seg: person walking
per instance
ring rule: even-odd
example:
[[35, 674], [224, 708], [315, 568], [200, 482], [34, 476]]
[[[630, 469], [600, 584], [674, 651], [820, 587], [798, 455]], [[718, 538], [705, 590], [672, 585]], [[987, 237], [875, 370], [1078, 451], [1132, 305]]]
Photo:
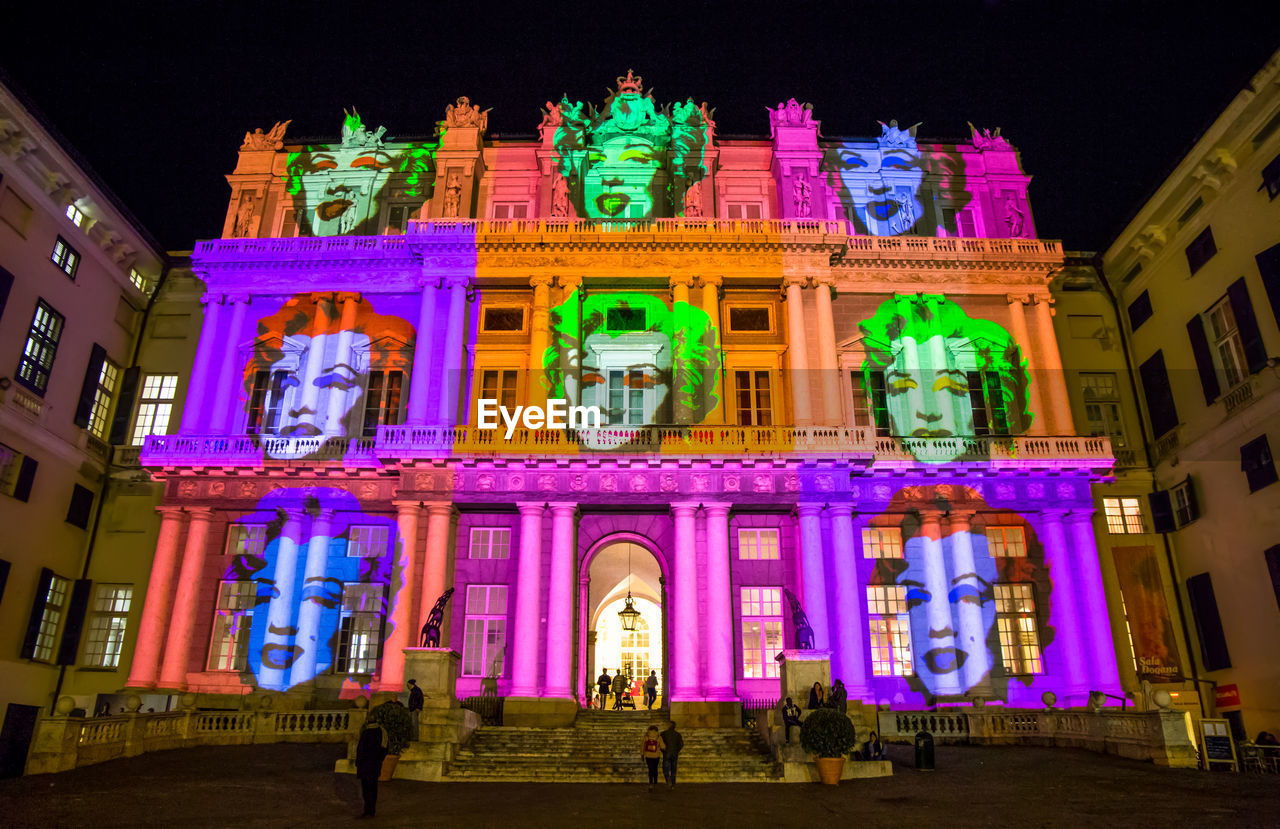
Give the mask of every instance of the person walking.
[[360, 781], [364, 806], [361, 817], [374, 817], [376, 809], [378, 782], [381, 773], [383, 761], [387, 754], [388, 736], [386, 730], [377, 722], [364, 727], [357, 742], [355, 762], [357, 777]]
[[605, 668], [598, 679], [597, 684], [599, 690], [600, 702], [600, 710], [604, 711], [609, 695], [612, 681], [607, 672], [607, 668]]
[[801, 710], [793, 701], [791, 697], [787, 697], [784, 705], [782, 709], [782, 714], [785, 731], [785, 741], [789, 744], [789, 736], [791, 728], [801, 726]]
[[629, 681], [621, 669], [615, 675], [612, 682], [612, 690], [615, 698], [613, 710], [622, 710], [622, 697], [629, 687]]
[[411, 740], [417, 742], [420, 738], [420, 718], [424, 705], [424, 694], [417, 684], [415, 679], [408, 679], [409, 695], [408, 708], [411, 719]]
[[664, 778], [670, 788], [674, 788], [676, 781], [678, 758], [679, 754], [683, 747], [683, 739], [677, 730], [675, 721], [670, 721], [667, 729], [660, 734], [660, 747], [662, 752], [663, 770]]
[[663, 756], [660, 737], [657, 727], [651, 724], [646, 731], [642, 743], [642, 759], [646, 763], [648, 772], [649, 792], [653, 791], [657, 783], [658, 765]]
[[651, 670], [651, 673], [644, 683], [645, 699], [646, 709], [651, 711], [656, 699], [658, 683], [655, 670]]

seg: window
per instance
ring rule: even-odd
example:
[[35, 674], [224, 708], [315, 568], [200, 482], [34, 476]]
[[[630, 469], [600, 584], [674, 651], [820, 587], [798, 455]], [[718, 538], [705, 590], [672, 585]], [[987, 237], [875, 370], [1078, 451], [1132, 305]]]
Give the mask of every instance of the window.
[[991, 435], [1008, 435], [1010, 431], [1000, 376], [997, 372], [968, 371], [967, 375], [969, 395], [973, 414], [974, 434], [978, 436]]
[[764, 529], [739, 529], [738, 537], [739, 560], [775, 560], [780, 559], [779, 537], [777, 528], [766, 528]]
[[1206, 572], [1188, 578], [1186, 583], [1188, 599], [1196, 625], [1201, 650], [1202, 662], [1206, 671], [1214, 671], [1232, 667], [1210, 574]]
[[645, 423], [646, 415], [645, 395], [646, 384], [644, 371], [641, 369], [607, 370], [607, 394], [608, 404], [606, 414], [607, 423], [614, 425], [641, 425]]
[[646, 316], [645, 309], [622, 305], [607, 308], [606, 315], [606, 325], [608, 330], [612, 332], [630, 332], [646, 330]]
[[375, 672], [381, 653], [386, 586], [379, 584], [356, 583], [344, 585], [335, 672], [342, 674], [371, 674]]
[[1034, 590], [1031, 584], [1017, 583], [1013, 584], [995, 584], [996, 620], [1004, 668], [1009, 675], [1036, 675], [1044, 672], [1035, 614]]
[[77, 228], [81, 228], [85, 220], [85, 214], [74, 204], [68, 204], [66, 211], [66, 216]]
[[1225, 388], [1231, 389], [1240, 383], [1247, 375], [1245, 358], [1234, 315], [1228, 298], [1224, 298], [1208, 312], [1213, 350], [1217, 365], [1225, 378]]
[[762, 218], [762, 205], [759, 203], [728, 203], [726, 207], [727, 213], [727, 218], [734, 220], [746, 219], [751, 220]]
[[737, 404], [737, 424], [743, 426], [772, 426], [772, 418], [770, 384], [770, 372], [766, 370], [739, 370], [734, 372]]
[[626, 676], [633, 678], [647, 678], [650, 670], [649, 655], [650, 635], [649, 626], [645, 619], [641, 618], [636, 620], [635, 631], [621, 631], [620, 650], [620, 659], [623, 672]]
[[251, 581], [222, 581], [219, 588], [209, 655], [208, 671], [246, 671], [251, 618], [250, 613], [257, 602], [256, 585]]
[[470, 559], [508, 559], [510, 551], [510, 538], [511, 532], [509, 528], [472, 528], [470, 534], [469, 555]]
[[38, 462], [6, 445], [0, 443], [0, 492], [25, 502], [29, 499]]
[[300, 236], [303, 226], [301, 220], [301, 216], [307, 212], [303, 209], [286, 209], [282, 216], [281, 221], [280, 238], [292, 238]]
[[769, 307], [729, 307], [729, 330], [737, 332], [768, 332], [772, 330]]
[[47, 388], [51, 369], [53, 365], [64, 324], [64, 317], [42, 300], [39, 299], [24, 347], [17, 371], [17, 381], [29, 389], [43, 396]]
[[81, 529], [87, 528], [94, 499], [93, 491], [78, 484], [73, 484], [73, 490], [66, 518], [66, 522]]
[[286, 384], [289, 380], [290, 371], [281, 370], [271, 371], [258, 370], [255, 374], [253, 387], [251, 393], [246, 430], [246, 434], [274, 434], [279, 422]]
[[1081, 372], [1080, 377], [1085, 405], [1086, 418], [1090, 436], [1110, 436], [1114, 448], [1122, 448], [1126, 445], [1115, 374]]
[[483, 330], [487, 332], [520, 332], [524, 330], [524, 309], [520, 307], [494, 307], [490, 306], [483, 309]]
[[1139, 498], [1104, 498], [1104, 511], [1106, 516], [1109, 534], [1141, 534], [1145, 532]]
[[1262, 172], [1263, 187], [1267, 190], [1270, 199], [1274, 200], [1280, 193], [1280, 155], [1268, 163]]
[[1198, 504], [1193, 483], [1189, 476], [1171, 490], [1173, 515], [1176, 523], [1176, 527], [1180, 528], [1187, 525], [1199, 517]]
[[132, 585], [100, 584], [95, 587], [91, 617], [89, 623], [84, 656], [84, 666], [96, 668], [117, 668], [125, 639], [127, 620], [132, 598]]
[[177, 375], [159, 374], [144, 375], [137, 414], [131, 440], [133, 446], [142, 446], [147, 435], [162, 435], [167, 434], [176, 389]]
[[513, 370], [500, 370], [486, 369], [481, 372], [481, 385], [479, 399], [497, 400], [499, 406], [514, 408], [517, 404], [517, 385], [518, 373]]
[[742, 640], [743, 658], [743, 676], [748, 679], [777, 678], [781, 675], [776, 658], [783, 648], [783, 635], [781, 603], [781, 588], [745, 587], [741, 589]]
[[51, 254], [51, 260], [70, 278], [74, 279], [80, 258], [79, 254], [60, 236], [58, 236]]
[[1027, 553], [1024, 528], [1019, 526], [994, 526], [986, 528], [986, 537], [990, 554], [994, 557], [1026, 557]]
[[528, 211], [529, 207], [528, 203], [523, 202], [517, 203], [493, 203], [492, 212], [492, 219], [522, 219], [528, 217]]
[[1135, 331], [1153, 315], [1153, 311], [1148, 291], [1145, 290], [1129, 304], [1127, 309], [1131, 330]]
[[45, 570], [44, 574], [48, 577], [47, 586], [37, 595], [36, 606], [33, 610], [33, 618], [38, 614], [38, 622], [33, 649], [28, 657], [37, 661], [52, 662], [54, 658], [54, 647], [66, 606], [71, 581]]
[[1241, 469], [1245, 472], [1250, 491], [1255, 492], [1277, 481], [1277, 473], [1266, 435], [1262, 435], [1241, 447]]
[[227, 555], [240, 555], [261, 557], [265, 553], [267, 537], [267, 529], [266, 525], [231, 524], [228, 529], [227, 542], [225, 551]]
[[978, 236], [973, 213], [966, 209], [957, 209], [953, 207], [943, 207], [942, 212], [942, 225], [939, 229], [939, 236], [948, 236], [964, 238], [973, 238]]
[[881, 370], [865, 373], [853, 370], [852, 375], [854, 425], [861, 427], [874, 427], [876, 436], [886, 437], [891, 435], [890, 421], [887, 404], [887, 393], [885, 375]]
[[900, 527], [864, 527], [862, 533], [863, 557], [876, 559], [893, 558], [903, 558], [903, 547]]
[[897, 585], [867, 585], [867, 592], [871, 663], [874, 676], [911, 676], [913, 672], [910, 637], [910, 626], [905, 597], [905, 587]]
[[119, 368], [108, 360], [103, 359], [96, 380], [93, 385], [88, 424], [89, 431], [101, 440], [107, 440], [110, 421], [109, 417], [112, 400], [117, 389], [119, 376]]
[[364, 437], [374, 437], [378, 425], [395, 425], [399, 423], [403, 384], [403, 371], [370, 371], [368, 377], [368, 387], [365, 398], [365, 408], [362, 433]]
[[129, 277], [131, 283], [139, 290], [146, 294], [150, 295], [149, 284], [149, 280], [136, 269], [131, 267]]
[[386, 553], [390, 537], [389, 528], [384, 525], [372, 525], [362, 526], [352, 525], [349, 529], [347, 551], [346, 555], [350, 557], [369, 558], [378, 558]]
[[418, 209], [418, 205], [390, 205], [388, 210], [387, 235], [403, 235], [407, 230], [409, 222], [414, 211]]
[[1179, 227], [1185, 226], [1202, 208], [1204, 204], [1202, 197], [1196, 197], [1193, 201], [1179, 217], [1178, 222]]
[[1122, 278], [1122, 283], [1126, 284], [1130, 282], [1142, 272], [1143, 268], [1142, 264], [1139, 262], [1134, 265]]
[[1177, 426], [1178, 419], [1162, 351], [1156, 351], [1151, 357], [1140, 365], [1140, 375], [1154, 438], [1159, 438]]
[[1211, 228], [1207, 227], [1186, 247], [1185, 252], [1191, 274], [1195, 274], [1207, 261], [1215, 255], [1217, 251]]
[[463, 676], [503, 677], [506, 639], [508, 587], [504, 585], [469, 585], [467, 589], [466, 613], [463, 652]]

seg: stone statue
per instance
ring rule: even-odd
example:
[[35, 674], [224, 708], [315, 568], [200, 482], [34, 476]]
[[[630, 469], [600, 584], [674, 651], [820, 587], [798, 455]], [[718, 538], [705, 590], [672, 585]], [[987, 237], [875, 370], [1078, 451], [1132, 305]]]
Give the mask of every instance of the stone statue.
[[243, 238], [254, 236], [256, 231], [254, 194], [247, 192], [243, 192], [236, 213], [232, 234], [234, 237]]
[[892, 119], [887, 125], [882, 121], [877, 121], [882, 127], [882, 133], [878, 138], [878, 142], [881, 147], [898, 147], [912, 149], [917, 149], [916, 132], [922, 122], [918, 122], [907, 129], [900, 129], [896, 119]]
[[560, 110], [560, 105], [547, 100], [542, 116], [541, 127], [552, 127], [559, 126], [563, 121]]
[[802, 218], [806, 218], [810, 216], [811, 212], [811, 205], [810, 201], [811, 191], [811, 186], [803, 174], [795, 179], [793, 185], [793, 197], [795, 216]]
[[686, 189], [683, 198], [683, 215], [687, 218], [700, 218], [704, 216], [702, 205], [701, 187], [695, 183], [689, 185]]
[[1013, 238], [1019, 238], [1024, 235], [1025, 213], [1020, 207], [1015, 196], [1010, 195], [1006, 197], [1005, 203], [1006, 213], [1006, 222], [1009, 228], [1009, 235]]
[[282, 148], [284, 135], [291, 120], [283, 122], [276, 122], [269, 132], [264, 133], [261, 128], [255, 129], [252, 133], [246, 132], [244, 140], [240, 148], [241, 151], [274, 151]]
[[895, 201], [898, 205], [898, 209], [893, 221], [895, 233], [905, 233], [914, 226], [916, 219], [913, 208], [913, 199], [900, 194], [895, 197]]
[[980, 150], [1012, 151], [1013, 147], [1007, 140], [1001, 136], [1001, 128], [997, 127], [993, 133], [990, 129], [985, 129], [980, 132], [972, 123], [968, 122], [971, 132], [971, 141], [974, 147]]
[[350, 148], [383, 147], [382, 138], [385, 134], [386, 130], [385, 126], [381, 126], [371, 134], [364, 125], [361, 117], [353, 105], [349, 113], [344, 107], [344, 119], [341, 132], [341, 148]]
[[469, 98], [464, 95], [456, 99], [455, 104], [446, 107], [445, 117], [441, 124], [444, 128], [459, 127], [478, 127], [483, 133], [487, 128], [487, 117], [491, 109], [482, 110], [471, 104]]
[[792, 97], [787, 102], [779, 103], [775, 109], [766, 108], [770, 115], [771, 136], [778, 125], [792, 126], [809, 126], [814, 124], [812, 116], [812, 105], [808, 103], [800, 104]]
[[796, 648], [800, 650], [814, 650], [814, 637], [812, 629], [808, 623], [806, 615], [799, 601], [789, 590], [785, 590], [785, 594], [791, 608], [793, 624], [795, 635]]
[[555, 174], [552, 189], [552, 208], [551, 215], [555, 218], [567, 218], [569, 214], [568, 185], [567, 179], [563, 175]]
[[440, 629], [443, 622], [444, 610], [455, 589], [449, 587], [437, 600], [430, 612], [421, 632], [420, 648], [434, 648], [440, 646]]
[[459, 214], [461, 191], [460, 176], [457, 171], [453, 171], [448, 174], [446, 182], [443, 216], [447, 218], [456, 218]]

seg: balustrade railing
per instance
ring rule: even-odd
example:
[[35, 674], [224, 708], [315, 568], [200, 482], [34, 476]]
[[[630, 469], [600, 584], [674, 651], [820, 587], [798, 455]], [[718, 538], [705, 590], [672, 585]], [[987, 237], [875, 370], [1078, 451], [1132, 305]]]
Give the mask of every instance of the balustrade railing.
[[1223, 396], [1223, 402], [1226, 416], [1230, 417], [1238, 410], [1252, 402], [1254, 395], [1252, 378], [1246, 377], [1240, 385]]

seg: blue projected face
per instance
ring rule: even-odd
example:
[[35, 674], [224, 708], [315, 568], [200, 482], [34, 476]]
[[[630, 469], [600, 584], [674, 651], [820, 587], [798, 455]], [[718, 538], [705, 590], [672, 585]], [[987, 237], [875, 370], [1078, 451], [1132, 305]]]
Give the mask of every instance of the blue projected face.
[[830, 184], [837, 189], [841, 203], [859, 233], [873, 235], [897, 235], [910, 232], [922, 218], [924, 208], [919, 193], [924, 174], [920, 153], [910, 148], [880, 148], [863, 144], [842, 144], [828, 151], [827, 165], [830, 170]]
[[[358, 501], [344, 490], [333, 488], [278, 489], [260, 500], [257, 510], [239, 521], [250, 528], [265, 527], [265, 533], [252, 545], [263, 550], [239, 554], [224, 576], [225, 581], [252, 582], [252, 593], [232, 614], [220, 606], [219, 613], [235, 617], [231, 625], [237, 648], [246, 648], [248, 668], [260, 688], [283, 692], [331, 670], [346, 675], [366, 675], [374, 673], [394, 597], [389, 596], [397, 546], [396, 523], [389, 517], [363, 514]], [[246, 645], [235, 627], [248, 623]]]
[[996, 613], [993, 589], [997, 576], [996, 564], [988, 552], [986, 536], [965, 531], [934, 540], [919, 534], [905, 543], [904, 554], [907, 566], [897, 580], [903, 588], [909, 616], [914, 670], [926, 689], [933, 695], [955, 695], [964, 693], [988, 678], [994, 663], [990, 645]]

